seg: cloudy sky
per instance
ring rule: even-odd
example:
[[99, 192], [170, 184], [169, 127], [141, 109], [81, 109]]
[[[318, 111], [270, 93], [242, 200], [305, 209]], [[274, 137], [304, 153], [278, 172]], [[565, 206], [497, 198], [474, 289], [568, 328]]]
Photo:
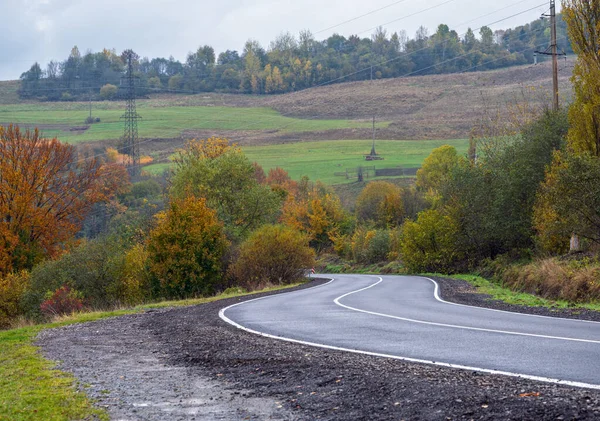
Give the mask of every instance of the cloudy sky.
[[115, 48], [118, 52], [131, 47], [141, 56], [154, 57], [173, 57], [183, 61], [188, 53], [205, 44], [213, 46], [218, 53], [228, 49], [242, 50], [244, 42], [249, 38], [256, 39], [266, 48], [277, 35], [286, 31], [296, 34], [303, 29], [310, 29], [318, 40], [323, 39], [336, 32], [345, 35], [358, 34], [363, 37], [369, 36], [377, 26], [382, 25], [390, 32], [405, 29], [411, 38], [421, 24], [433, 32], [439, 23], [445, 23], [462, 35], [468, 27], [477, 28], [486, 24], [496, 30], [530, 22], [549, 10], [549, 0], [503, 0], [495, 2], [479, 0], [275, 0], [0, 0], [0, 14], [3, 18], [0, 41], [0, 80], [16, 79], [37, 60], [44, 67], [49, 60], [65, 60], [73, 46], [77, 45], [82, 53], [88, 50], [96, 52], [104, 48]]

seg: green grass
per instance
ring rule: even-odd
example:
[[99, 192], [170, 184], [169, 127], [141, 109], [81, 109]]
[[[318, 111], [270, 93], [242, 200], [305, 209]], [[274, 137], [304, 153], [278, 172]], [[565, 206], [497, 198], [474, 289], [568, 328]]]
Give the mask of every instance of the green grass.
[[[458, 140], [420, 140], [402, 141], [379, 140], [376, 144], [378, 154], [385, 158], [381, 161], [365, 162], [364, 155], [369, 153], [371, 148], [371, 141], [365, 140], [348, 140], [305, 142], [277, 145], [244, 147], [243, 150], [250, 160], [258, 162], [267, 171], [278, 166], [288, 171], [292, 179], [299, 180], [303, 175], [307, 175], [312, 180], [320, 180], [327, 184], [338, 184], [356, 180], [348, 180], [344, 177], [335, 175], [336, 172], [342, 172], [360, 166], [374, 166], [378, 168], [387, 168], [401, 166], [407, 168], [421, 167], [423, 161], [433, 149], [446, 144], [456, 147], [459, 154], [466, 154], [468, 147], [468, 140], [463, 139]], [[169, 164], [156, 164], [143, 168], [149, 172], [156, 174], [161, 172], [168, 168]]]
[[[87, 322], [112, 317], [135, 313], [148, 309], [202, 304], [222, 299], [245, 295], [241, 291], [207, 298], [155, 303], [124, 310], [78, 314], [50, 324], [32, 326], [0, 332], [0, 421], [62, 421], [92, 419], [109, 420], [108, 414], [104, 411], [94, 407], [85, 394], [77, 390], [75, 377], [54, 369], [54, 364], [41, 356], [38, 349], [33, 344], [38, 333], [44, 329], [53, 328], [75, 323]], [[283, 286], [255, 292], [256, 293], [290, 288], [297, 285]]]
[[[179, 138], [184, 130], [280, 130], [284, 132], [297, 132], [370, 127], [370, 123], [346, 120], [311, 120], [286, 117], [270, 108], [204, 107], [200, 106], [167, 106], [159, 107], [150, 102], [141, 101], [137, 109], [142, 118], [139, 123], [139, 136], [143, 138]], [[70, 103], [40, 103], [9, 105], [0, 105], [0, 123], [41, 125], [45, 136], [57, 136], [60, 140], [70, 143], [119, 138], [123, 131], [123, 103], [111, 102], [92, 103], [92, 116], [100, 118], [102, 122], [92, 124], [88, 130], [82, 133], [69, 131], [69, 127], [82, 126], [89, 113], [88, 104], [84, 102]], [[54, 127], [45, 125], [61, 125], [65, 127]], [[388, 123], [381, 123], [385, 128]]]
[[501, 286], [481, 277], [473, 275], [454, 275], [450, 276], [435, 274], [438, 276], [464, 280], [476, 287], [479, 293], [490, 295], [493, 299], [516, 305], [536, 307], [559, 308], [579, 308], [597, 311], [600, 311], [600, 303], [573, 304], [562, 300], [550, 300], [534, 295], [526, 293], [518, 292], [512, 290]]

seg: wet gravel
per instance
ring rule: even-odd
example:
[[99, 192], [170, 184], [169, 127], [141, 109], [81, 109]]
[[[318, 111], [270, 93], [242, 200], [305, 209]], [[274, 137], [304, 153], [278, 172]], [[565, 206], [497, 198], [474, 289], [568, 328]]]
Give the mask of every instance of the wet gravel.
[[[279, 341], [239, 331], [218, 318], [218, 310], [243, 299], [226, 300], [198, 306], [156, 311], [44, 331], [37, 342], [47, 357], [61, 361], [60, 367], [75, 374], [84, 390], [101, 406], [106, 407], [114, 420], [243, 420], [247, 419], [312, 420], [600, 420], [600, 391], [567, 387], [521, 379], [327, 350]], [[496, 305], [475, 292], [466, 282], [436, 278], [440, 284], [443, 298], [449, 301], [489, 307]], [[585, 314], [586, 318], [599, 317], [595, 314]], [[543, 310], [520, 309], [531, 313]], [[508, 309], [502, 303], [495, 308]], [[308, 287], [324, 281], [313, 281]]]

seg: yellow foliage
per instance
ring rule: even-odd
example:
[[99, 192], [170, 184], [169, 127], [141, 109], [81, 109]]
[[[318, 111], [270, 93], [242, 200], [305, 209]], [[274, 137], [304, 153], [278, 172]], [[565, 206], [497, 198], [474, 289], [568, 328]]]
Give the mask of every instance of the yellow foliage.
[[232, 273], [239, 283], [250, 289], [255, 289], [269, 283], [274, 284], [286, 284], [300, 280], [304, 275], [305, 270], [314, 266], [314, 251], [308, 246], [308, 237], [300, 232], [288, 226], [282, 225], [265, 225], [251, 234], [247, 241], [242, 244], [239, 257], [232, 266]]
[[193, 160], [214, 159], [231, 150], [241, 152], [241, 149], [235, 144], [230, 144], [227, 139], [215, 137], [211, 137], [212, 138], [198, 140], [194, 139], [190, 140], [186, 143], [185, 148], [177, 151], [174, 160], [175, 163], [180, 166]]
[[196, 198], [192, 196], [181, 200], [172, 201], [168, 209], [157, 215], [157, 227], [151, 231], [147, 249], [151, 273], [159, 281], [163, 296], [184, 298], [190, 296], [211, 293], [222, 276], [222, 258], [229, 244], [225, 236], [223, 226], [217, 219], [216, 212], [208, 207], [204, 198]]
[[20, 304], [22, 296], [29, 287], [30, 283], [30, 277], [28, 272], [24, 271], [17, 273], [10, 273], [0, 278], [0, 328], [5, 328], [9, 327], [11, 323], [21, 312]]
[[318, 188], [314, 188], [308, 195], [307, 199], [297, 199], [292, 195], [289, 196], [284, 204], [281, 218], [281, 222], [305, 233], [309, 236], [312, 245], [320, 249], [331, 245], [334, 239], [337, 235], [340, 224], [344, 219], [345, 215], [338, 196], [331, 192], [325, 192]]
[[600, 3], [596, 1], [580, 0], [564, 0], [562, 14], [567, 25], [567, 29], [577, 60], [573, 73], [572, 79], [574, 91], [574, 100], [569, 111], [569, 117], [570, 127], [568, 137], [569, 146], [575, 153], [580, 154], [588, 153], [600, 158]]
[[420, 212], [416, 221], [406, 221], [403, 226], [402, 258], [404, 263], [409, 270], [416, 272], [447, 272], [451, 270], [453, 264], [462, 257], [456, 248], [459, 231], [456, 221], [438, 210], [434, 209]]
[[380, 227], [392, 227], [401, 224], [404, 214], [404, 208], [402, 200], [402, 192], [400, 188], [392, 183], [382, 181], [370, 182], [362, 191], [357, 198], [355, 211], [358, 220], [367, 222], [371, 222]]

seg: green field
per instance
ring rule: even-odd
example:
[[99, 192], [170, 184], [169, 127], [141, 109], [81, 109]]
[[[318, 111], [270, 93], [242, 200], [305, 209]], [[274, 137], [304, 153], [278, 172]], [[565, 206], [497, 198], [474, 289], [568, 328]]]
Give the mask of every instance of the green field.
[[[269, 108], [213, 107], [187, 106], [170, 106], [158, 107], [152, 102], [138, 104], [138, 112], [142, 117], [139, 127], [139, 136], [143, 138], [179, 138], [184, 130], [279, 130], [283, 132], [300, 132], [339, 129], [370, 128], [372, 123], [347, 120], [332, 120], [300, 119], [287, 117]], [[101, 119], [101, 123], [93, 123], [87, 131], [69, 131], [69, 127], [81, 127], [89, 113], [88, 103], [63, 103], [0, 105], [0, 123], [15, 123], [41, 126], [44, 136], [56, 137], [65, 142], [72, 143], [119, 138], [123, 132], [123, 103], [109, 102], [92, 102], [92, 115]], [[387, 123], [380, 123], [380, 127], [387, 127]]]
[[[374, 166], [379, 169], [396, 167], [413, 168], [420, 167], [423, 161], [433, 149], [446, 144], [454, 146], [461, 155], [467, 154], [469, 140], [463, 139], [457, 140], [423, 140], [415, 141], [381, 140], [376, 143], [377, 151], [385, 160], [366, 162], [363, 155], [370, 153], [371, 141], [365, 140], [352, 140], [305, 142], [279, 145], [243, 147], [243, 150], [250, 160], [258, 162], [267, 171], [278, 166], [288, 171], [291, 177], [296, 180], [307, 174], [311, 180], [320, 180], [328, 184], [337, 184], [352, 181], [334, 174], [361, 166]], [[154, 164], [145, 168], [149, 173], [159, 173], [168, 168], [170, 164]]]

